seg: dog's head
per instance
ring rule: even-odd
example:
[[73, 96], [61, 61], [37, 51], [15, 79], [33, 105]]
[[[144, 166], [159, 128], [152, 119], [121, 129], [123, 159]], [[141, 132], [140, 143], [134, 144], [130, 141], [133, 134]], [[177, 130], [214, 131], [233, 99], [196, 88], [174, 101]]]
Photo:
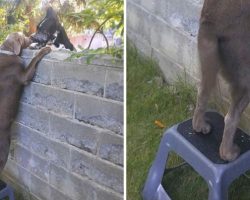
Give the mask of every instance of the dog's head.
[[30, 38], [26, 37], [23, 33], [17, 32], [16, 32], [8, 35], [6, 39], [1, 46], [1, 49], [13, 52], [15, 55], [19, 55], [21, 54], [21, 50], [28, 47], [32, 42]]
[[55, 11], [50, 7], [48, 7], [47, 10], [45, 18], [37, 25], [37, 29], [36, 33], [32, 34], [30, 37], [32, 41], [42, 45], [43, 46], [45, 46], [48, 41], [55, 41], [55, 45], [57, 46], [60, 44], [62, 44], [67, 48], [71, 50], [75, 49], [74, 48], [72, 44], [70, 42], [64, 29], [59, 22], [59, 20]]
[[59, 21], [57, 16], [54, 10], [50, 7], [47, 10], [46, 16], [45, 17], [37, 26], [37, 32], [30, 36], [33, 42], [36, 42], [40, 44], [45, 44], [50, 40], [56, 39], [55, 38], [54, 34], [55, 34], [57, 30], [59, 25]]

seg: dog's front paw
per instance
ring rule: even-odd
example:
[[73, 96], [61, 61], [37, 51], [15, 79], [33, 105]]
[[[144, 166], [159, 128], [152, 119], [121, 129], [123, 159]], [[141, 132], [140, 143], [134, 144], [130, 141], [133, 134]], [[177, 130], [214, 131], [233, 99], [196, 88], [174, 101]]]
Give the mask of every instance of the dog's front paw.
[[221, 159], [225, 160], [226, 161], [232, 161], [234, 160], [239, 156], [240, 152], [240, 148], [235, 144], [233, 145], [229, 148], [222, 144], [221, 143], [220, 150], [220, 155]]
[[211, 125], [209, 124], [203, 119], [198, 120], [194, 118], [192, 122], [193, 128], [194, 131], [198, 133], [200, 133], [207, 134], [211, 132]]
[[51, 48], [46, 46], [46, 47], [41, 48], [35, 55], [39, 57], [40, 57], [40, 59], [47, 54], [51, 52]]
[[43, 47], [40, 51], [41, 53], [45, 55], [46, 54], [50, 53], [51, 51], [51, 47], [47, 46], [45, 47]]

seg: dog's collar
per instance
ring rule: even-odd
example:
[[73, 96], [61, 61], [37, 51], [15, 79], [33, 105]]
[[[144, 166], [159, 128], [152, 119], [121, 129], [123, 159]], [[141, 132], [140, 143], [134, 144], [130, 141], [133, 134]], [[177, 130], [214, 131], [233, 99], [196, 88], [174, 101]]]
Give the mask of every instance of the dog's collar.
[[0, 48], [0, 53], [6, 54], [9, 55], [16, 55], [16, 54], [10, 51], [2, 50]]

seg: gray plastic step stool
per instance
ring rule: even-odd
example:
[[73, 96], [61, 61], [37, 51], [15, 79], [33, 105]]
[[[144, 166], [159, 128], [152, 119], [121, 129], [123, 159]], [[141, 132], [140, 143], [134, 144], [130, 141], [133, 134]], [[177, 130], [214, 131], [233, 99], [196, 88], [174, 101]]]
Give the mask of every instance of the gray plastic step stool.
[[14, 197], [14, 193], [12, 188], [10, 188], [12, 187], [2, 181], [1, 179], [0, 182], [0, 199], [3, 199], [7, 197], [10, 199], [8, 200], [15, 200]]
[[250, 137], [238, 128], [237, 131], [234, 142], [240, 146], [241, 150], [241, 155], [235, 161], [228, 163], [220, 159], [219, 154], [219, 146], [221, 142], [224, 125], [224, 118], [219, 114], [215, 112], [208, 112], [206, 115], [207, 120], [212, 127], [211, 134], [205, 135], [198, 133], [194, 134], [192, 128], [192, 119], [183, 122], [172, 127], [166, 131], [162, 139], [155, 159], [150, 169], [142, 194], [144, 200], [171, 200], [171, 199], [161, 184], [165, 169], [168, 156], [171, 151], [176, 153], [195, 169], [206, 181], [209, 187], [209, 200], [228, 200], [228, 189], [233, 180], [235, 179], [245, 172], [250, 169]]

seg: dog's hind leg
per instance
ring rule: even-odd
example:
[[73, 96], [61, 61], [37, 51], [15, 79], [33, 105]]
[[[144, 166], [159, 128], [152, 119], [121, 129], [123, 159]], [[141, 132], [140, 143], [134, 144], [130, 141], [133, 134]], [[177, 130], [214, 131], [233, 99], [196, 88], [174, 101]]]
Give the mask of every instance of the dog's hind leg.
[[211, 127], [205, 120], [205, 114], [206, 108], [211, 91], [215, 87], [216, 83], [216, 79], [219, 69], [221, 63], [220, 61], [218, 49], [218, 40], [214, 32], [210, 30], [214, 28], [209, 26], [212, 26], [208, 24], [201, 24], [199, 32], [198, 41], [198, 46], [199, 54], [201, 69], [201, 79], [200, 86], [198, 89], [198, 93], [196, 106], [192, 122], [193, 128], [195, 132], [200, 132], [204, 134], [210, 133]]
[[225, 117], [225, 126], [223, 134], [222, 142], [220, 146], [220, 157], [224, 160], [231, 161], [237, 158], [240, 152], [240, 151], [239, 147], [235, 144], [233, 142], [235, 134], [238, 124], [240, 120], [240, 117], [242, 113], [249, 103], [250, 99], [249, 95], [247, 91], [247, 90], [236, 88], [238, 89], [235, 88], [232, 94], [232, 101], [230, 105], [229, 110]]

